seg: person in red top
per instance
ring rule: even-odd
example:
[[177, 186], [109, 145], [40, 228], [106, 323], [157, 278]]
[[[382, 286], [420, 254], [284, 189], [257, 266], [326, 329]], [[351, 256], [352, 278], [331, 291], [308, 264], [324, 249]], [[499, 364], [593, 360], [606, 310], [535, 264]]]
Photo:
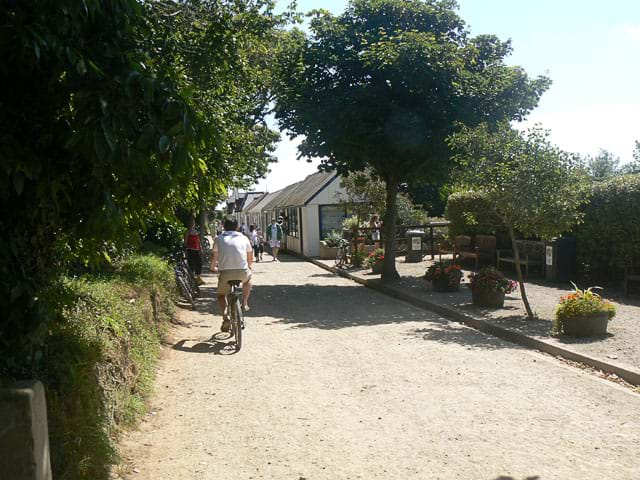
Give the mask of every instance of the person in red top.
[[196, 282], [200, 285], [204, 283], [201, 277], [202, 267], [202, 255], [200, 237], [198, 232], [195, 227], [195, 219], [191, 218], [190, 225], [185, 235], [185, 245], [187, 260], [189, 266], [196, 276]]

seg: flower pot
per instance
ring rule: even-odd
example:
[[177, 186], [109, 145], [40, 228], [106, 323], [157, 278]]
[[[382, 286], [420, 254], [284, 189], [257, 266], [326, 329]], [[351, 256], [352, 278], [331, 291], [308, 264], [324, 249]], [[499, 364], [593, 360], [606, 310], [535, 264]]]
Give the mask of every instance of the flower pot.
[[478, 306], [494, 308], [502, 308], [504, 305], [505, 293], [500, 290], [472, 290], [472, 303]]
[[563, 331], [564, 334], [570, 336], [582, 337], [593, 336], [606, 336], [609, 317], [608, 312], [599, 312], [595, 314], [582, 316], [568, 317], [562, 319]]
[[384, 262], [374, 262], [371, 266], [373, 275], [374, 274], [382, 274], [384, 265]]
[[432, 281], [432, 285], [433, 291], [438, 292], [451, 292], [458, 291], [460, 286], [460, 277], [451, 279], [447, 277], [443, 277], [445, 278], [434, 280]]
[[320, 242], [320, 249], [319, 253], [320, 255], [320, 259], [327, 260], [331, 260], [336, 258], [339, 247], [329, 247], [324, 244], [324, 242]]

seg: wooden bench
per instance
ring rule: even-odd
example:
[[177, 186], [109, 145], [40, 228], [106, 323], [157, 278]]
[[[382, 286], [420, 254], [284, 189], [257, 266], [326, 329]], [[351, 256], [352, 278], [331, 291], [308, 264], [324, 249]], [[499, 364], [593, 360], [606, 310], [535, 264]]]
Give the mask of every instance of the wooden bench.
[[[545, 242], [528, 240], [515, 240], [518, 247], [520, 262], [520, 266], [525, 266], [525, 275], [529, 276], [529, 267], [531, 266], [535, 267], [540, 266], [542, 273], [544, 273], [545, 263]], [[497, 268], [500, 269], [500, 263], [511, 263], [515, 265], [515, 260], [512, 250], [502, 250], [498, 249], [496, 252], [497, 258]]]

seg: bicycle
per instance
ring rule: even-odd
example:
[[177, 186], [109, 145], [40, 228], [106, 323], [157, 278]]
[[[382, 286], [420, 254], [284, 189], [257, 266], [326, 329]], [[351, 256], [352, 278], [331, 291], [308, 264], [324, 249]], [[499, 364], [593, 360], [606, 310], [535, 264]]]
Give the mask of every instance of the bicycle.
[[243, 313], [241, 305], [243, 292], [240, 280], [231, 280], [227, 282], [230, 286], [230, 291], [227, 295], [227, 310], [230, 326], [230, 337], [235, 337], [235, 350], [236, 352], [240, 351], [242, 344], [242, 332], [244, 328], [244, 322]]
[[338, 249], [335, 260], [335, 265], [339, 268], [351, 262], [351, 242], [345, 239], [341, 239], [339, 244]]
[[196, 309], [194, 295], [184, 271], [183, 270], [180, 265], [175, 265], [174, 269], [176, 281], [179, 291], [182, 297], [190, 303], [192, 311]]

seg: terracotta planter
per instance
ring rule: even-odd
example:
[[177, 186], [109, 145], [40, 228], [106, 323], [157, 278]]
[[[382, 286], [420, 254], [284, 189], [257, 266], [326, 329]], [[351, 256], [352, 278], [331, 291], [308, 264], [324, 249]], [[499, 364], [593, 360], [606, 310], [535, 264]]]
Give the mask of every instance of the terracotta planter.
[[505, 293], [499, 290], [472, 290], [472, 301], [474, 305], [485, 307], [496, 308], [502, 308], [504, 305]]
[[320, 259], [327, 260], [331, 260], [336, 258], [337, 253], [339, 249], [339, 247], [329, 247], [324, 244], [324, 242], [320, 242]]
[[459, 290], [461, 277], [460, 277], [455, 281], [451, 282], [449, 278], [445, 278], [440, 280], [436, 280], [432, 281], [432, 287], [433, 291], [438, 292], [454, 292]]
[[579, 316], [562, 319], [563, 328], [563, 332], [565, 335], [578, 337], [599, 336], [605, 336], [607, 333], [607, 329], [609, 317], [607, 312], [600, 312], [592, 315]]
[[371, 265], [373, 275], [374, 274], [382, 274], [384, 266], [384, 262], [376, 262]]

